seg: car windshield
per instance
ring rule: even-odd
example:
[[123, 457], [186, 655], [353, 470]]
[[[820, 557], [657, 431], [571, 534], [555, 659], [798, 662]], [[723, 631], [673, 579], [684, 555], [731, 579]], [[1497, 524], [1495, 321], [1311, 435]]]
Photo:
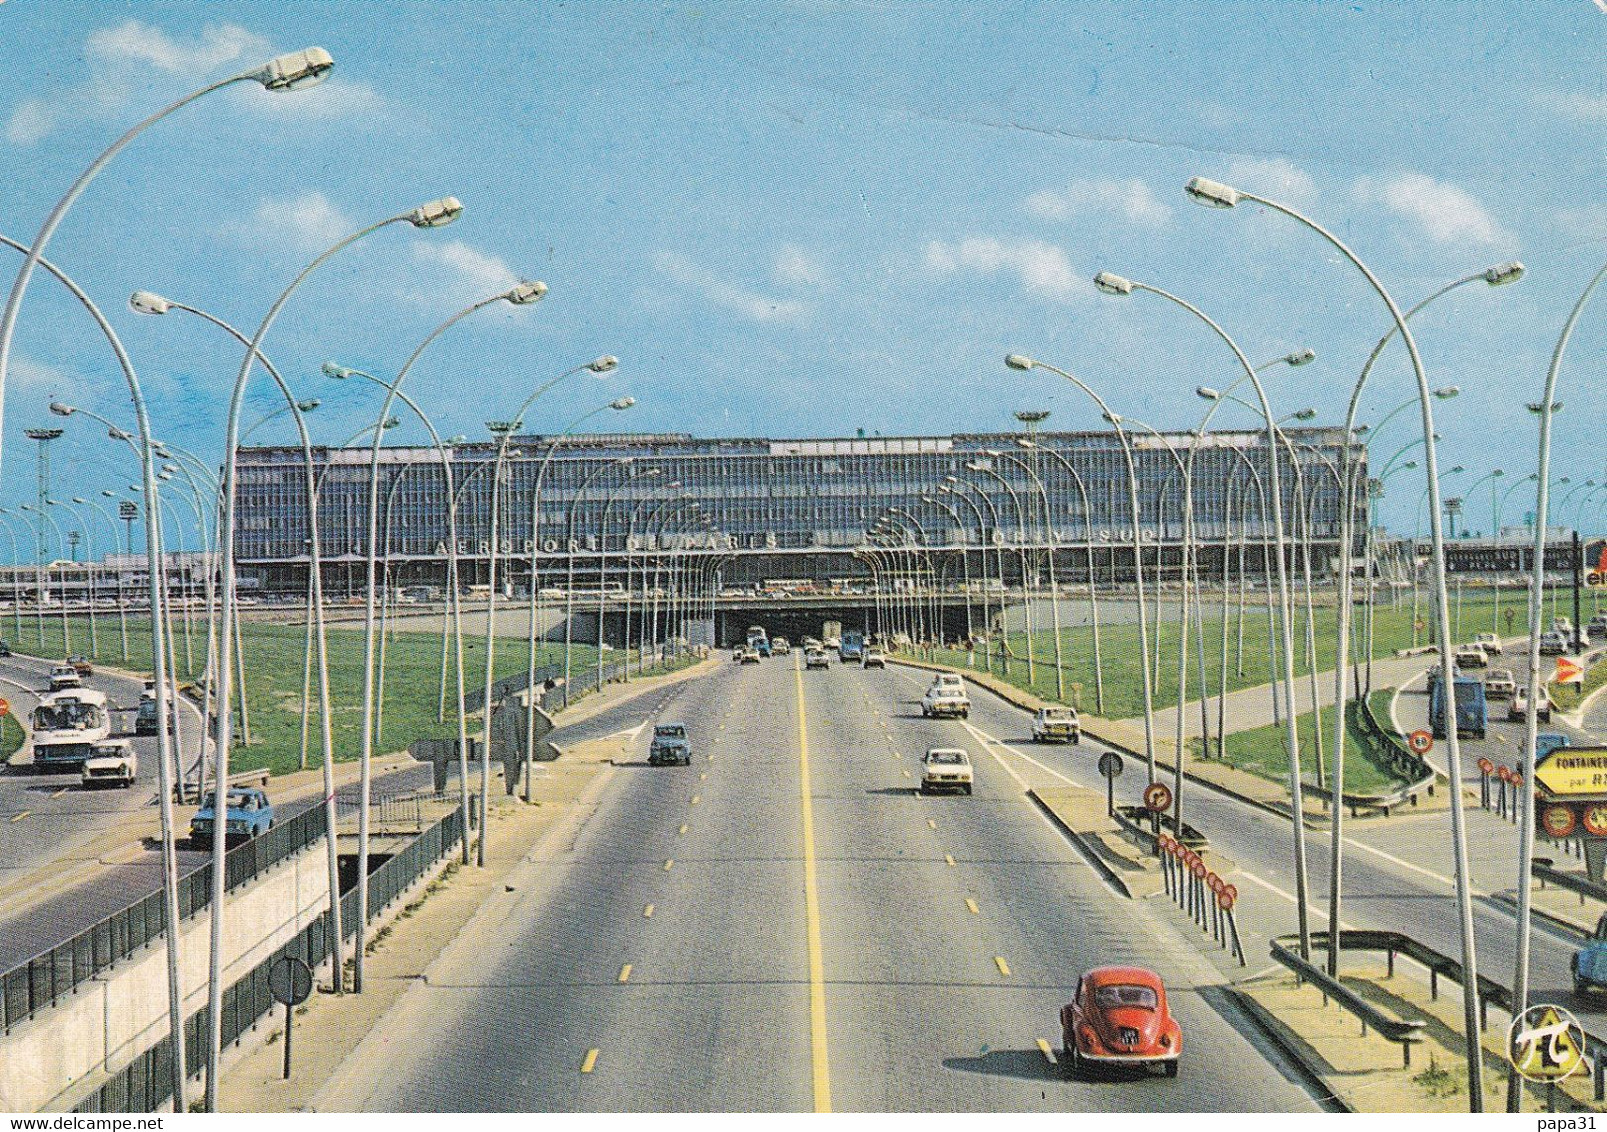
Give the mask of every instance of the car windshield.
[[1097, 988], [1094, 993], [1094, 1001], [1100, 1006], [1109, 1008], [1120, 1007], [1133, 1007], [1156, 1010], [1158, 1002], [1156, 993], [1152, 987], [1136, 985], [1105, 985]]
[[1065, 721], [1072, 718], [1072, 713], [1067, 709], [1061, 708], [1059, 709], [1046, 709], [1044, 712], [1044, 719], [1051, 721]]
[[964, 763], [967, 759], [962, 752], [946, 750], [936, 750], [928, 753], [926, 762], [934, 764], [955, 765]]
[[53, 706], [42, 706], [35, 711], [34, 725], [37, 730], [54, 731], [92, 728], [100, 722], [98, 708], [93, 705], [80, 703], [70, 703]]
[[[255, 796], [248, 792], [230, 790], [227, 795], [228, 807], [232, 809], [256, 809]], [[212, 794], [206, 800], [203, 809], [216, 809], [216, 795]]]
[[667, 725], [655, 727], [655, 736], [662, 738], [684, 738], [686, 733], [684, 727], [680, 725]]

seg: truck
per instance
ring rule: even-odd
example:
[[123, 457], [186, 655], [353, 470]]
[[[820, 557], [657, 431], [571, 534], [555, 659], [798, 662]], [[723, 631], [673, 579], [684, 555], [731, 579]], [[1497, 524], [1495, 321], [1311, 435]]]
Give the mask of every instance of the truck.
[[842, 635], [842, 625], [840, 621], [834, 620], [828, 620], [823, 622], [821, 635], [823, 641], [840, 640]]
[[849, 630], [840, 635], [839, 658], [844, 662], [858, 662], [862, 660], [865, 642], [863, 631]]
[[[1483, 683], [1475, 678], [1458, 676], [1455, 680], [1455, 723], [1458, 737], [1470, 737], [1480, 740], [1484, 739], [1487, 731], [1487, 700]], [[1430, 728], [1435, 739], [1447, 738], [1446, 721], [1446, 705], [1439, 673], [1435, 672], [1430, 675], [1428, 688]]]

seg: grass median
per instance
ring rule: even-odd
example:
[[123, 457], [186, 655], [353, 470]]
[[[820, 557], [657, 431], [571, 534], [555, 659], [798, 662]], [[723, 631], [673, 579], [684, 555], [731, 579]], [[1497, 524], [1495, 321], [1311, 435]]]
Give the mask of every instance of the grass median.
[[[1274, 680], [1272, 644], [1265, 605], [1247, 607], [1241, 633], [1237, 611], [1230, 602], [1227, 636], [1221, 634], [1220, 606], [1211, 600], [1205, 608], [1205, 694], [1215, 696], [1226, 649], [1228, 692], [1270, 683]], [[1117, 719], [1142, 715], [1141, 648], [1136, 623], [1101, 626], [1100, 640], [1104, 686], [1103, 717]], [[1006, 680], [1047, 700], [1058, 700], [1053, 630], [1032, 633], [1033, 679], [1028, 678], [1026, 633], [1009, 633]], [[1087, 712], [1098, 711], [1092, 628], [1082, 626], [1061, 629], [1060, 646], [1066, 701]], [[1153, 683], [1153, 702], [1159, 706], [1175, 704], [1177, 696], [1177, 646], [1179, 637], [1175, 593], [1162, 604], [1160, 621], [1151, 625], [1151, 642], [1158, 637], [1160, 662]], [[1416, 632], [1409, 594], [1397, 609], [1381, 603], [1376, 610], [1373, 644], [1374, 656], [1387, 658], [1396, 650], [1433, 641], [1431, 623]], [[1486, 595], [1464, 595], [1459, 621], [1466, 639], [1499, 623], [1506, 636], [1505, 615], [1510, 612], [1522, 620], [1521, 597], [1503, 596], [1498, 617], [1495, 603]], [[1318, 672], [1331, 670], [1336, 654], [1335, 609], [1318, 605], [1313, 625]], [[933, 660], [958, 667], [988, 670], [982, 651], [936, 650]], [[1306, 619], [1303, 604], [1298, 604], [1294, 626], [1296, 675], [1306, 674]], [[1200, 644], [1191, 625], [1189, 645], [1189, 695], [1200, 696]], [[1086, 599], [1067, 598], [1060, 603], [1064, 617], [1086, 613]], [[992, 673], [1001, 674], [997, 640], [990, 642]], [[1419, 622], [1428, 617], [1426, 604], [1416, 614]], [[1364, 651], [1352, 645], [1352, 661]], [[1360, 632], [1360, 609], [1352, 627]]]
[[[306, 628], [288, 610], [284, 621], [244, 621], [241, 630], [251, 743], [236, 749], [230, 761], [237, 770], [265, 767], [275, 774], [297, 770], [301, 766], [302, 700]], [[378, 751], [403, 750], [416, 740], [456, 737], [455, 681], [449, 664], [444, 722], [437, 719], [441, 668], [441, 631], [389, 632], [385, 648], [385, 685], [379, 720]], [[338, 761], [357, 758], [360, 744], [364, 635], [362, 629], [330, 628], [328, 635], [334, 747]], [[65, 637], [61, 618], [48, 619], [42, 628], [25, 618], [21, 636], [11, 638], [16, 649], [51, 659], [79, 652], [110, 665], [123, 666], [122, 640], [116, 616], [97, 616], [98, 650], [92, 650], [87, 618], [69, 617]], [[198, 616], [187, 638], [180, 620], [170, 638], [181, 684], [199, 679], [206, 663], [205, 621]], [[526, 672], [528, 643], [523, 637], [497, 640], [493, 672], [497, 680]], [[128, 668], [149, 672], [150, 641], [148, 620], [128, 622]], [[484, 685], [484, 639], [464, 638], [465, 691], [476, 694]], [[577, 643], [572, 649], [571, 662], [575, 675], [596, 669], [598, 650]], [[311, 692], [308, 726], [311, 760], [316, 761], [320, 744], [316, 683]], [[537, 666], [564, 663], [564, 645], [548, 642], [538, 650]], [[604, 652], [606, 663], [625, 659], [626, 652]], [[470, 728], [474, 731], [478, 716], [470, 711]]]

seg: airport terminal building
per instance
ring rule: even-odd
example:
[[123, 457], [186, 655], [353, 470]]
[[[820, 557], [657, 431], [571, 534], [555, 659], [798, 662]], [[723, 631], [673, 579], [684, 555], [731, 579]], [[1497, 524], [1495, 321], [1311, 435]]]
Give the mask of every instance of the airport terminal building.
[[[922, 546], [943, 582], [957, 585], [962, 567], [1017, 585], [1024, 570], [1037, 581], [1051, 549], [1060, 582], [1122, 584], [1133, 577], [1133, 530], [1126, 457], [1116, 432], [1104, 431], [826, 439], [702, 439], [681, 433], [510, 437], [495, 493], [499, 583], [523, 592], [535, 566], [541, 585], [612, 585], [646, 560], [678, 557], [718, 569], [722, 587], [753, 588], [771, 582], [869, 580], [866, 545]], [[1146, 569], [1176, 573], [1184, 533], [1185, 471], [1191, 488], [1199, 568], [1209, 578], [1223, 570], [1262, 573], [1272, 532], [1265, 432], [1209, 433], [1190, 453], [1190, 434], [1130, 434]], [[242, 449], [238, 472], [236, 553], [242, 584], [270, 591], [301, 593], [307, 584], [309, 538], [303, 452], [293, 446]], [[381, 454], [377, 548], [394, 586], [442, 586], [453, 522], [442, 453], [430, 447], [386, 447]], [[1326, 575], [1338, 545], [1343, 447], [1337, 427], [1288, 429], [1279, 456], [1285, 522], [1291, 544], [1310, 545], [1313, 570]], [[363, 585], [370, 450], [316, 448], [313, 455], [326, 590], [333, 597]], [[485, 583], [492, 544], [492, 483], [498, 445], [489, 441], [448, 448], [461, 585]], [[1358, 483], [1365, 483], [1365, 450], [1357, 444], [1348, 453]], [[1359, 509], [1354, 531], [1366, 530]]]

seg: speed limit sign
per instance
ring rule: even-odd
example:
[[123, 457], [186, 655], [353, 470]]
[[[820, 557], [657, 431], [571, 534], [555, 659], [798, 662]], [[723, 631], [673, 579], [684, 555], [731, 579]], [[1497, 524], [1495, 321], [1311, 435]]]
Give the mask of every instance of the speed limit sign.
[[1555, 839], [1565, 838], [1574, 832], [1577, 825], [1577, 818], [1574, 810], [1571, 806], [1559, 804], [1548, 806], [1544, 809], [1541, 819], [1543, 828], [1548, 836]]
[[1425, 754], [1433, 748], [1433, 736], [1428, 730], [1419, 729], [1412, 731], [1408, 737], [1408, 744], [1412, 751], [1420, 755]]
[[1607, 805], [1597, 802], [1585, 804], [1581, 817], [1586, 832], [1597, 837], [1607, 836]]
[[10, 706], [9, 701], [3, 698], [0, 698], [0, 716], [4, 716], [10, 714]]

